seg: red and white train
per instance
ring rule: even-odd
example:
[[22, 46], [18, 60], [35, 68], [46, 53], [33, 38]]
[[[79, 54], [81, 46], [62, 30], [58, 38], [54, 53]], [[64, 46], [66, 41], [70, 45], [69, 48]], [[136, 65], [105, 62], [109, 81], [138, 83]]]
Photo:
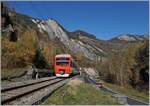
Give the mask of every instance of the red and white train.
[[78, 68], [76, 63], [70, 54], [58, 54], [60, 55], [56, 55], [55, 58], [54, 71], [56, 76], [59, 77], [69, 77], [71, 75], [79, 73]]

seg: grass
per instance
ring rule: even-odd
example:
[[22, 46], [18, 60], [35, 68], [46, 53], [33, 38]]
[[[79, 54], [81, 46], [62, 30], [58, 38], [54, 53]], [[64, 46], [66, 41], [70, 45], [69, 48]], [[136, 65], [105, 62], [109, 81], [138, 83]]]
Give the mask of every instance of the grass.
[[26, 69], [25, 71], [26, 68], [17, 68], [15, 69], [2, 69], [1, 72], [1, 79], [5, 79], [9, 80], [9, 79], [14, 77], [18, 77], [25, 73]]
[[66, 85], [55, 92], [42, 104], [47, 105], [108, 105], [110, 104], [112, 105], [119, 104], [115, 101], [116, 100], [112, 98], [111, 95], [105, 94], [102, 92], [98, 90], [94, 87], [93, 86], [88, 84], [83, 83], [75, 87], [69, 86], [71, 85]]
[[123, 94], [124, 94], [130, 97], [140, 100], [145, 102], [149, 102], [149, 95], [143, 92], [139, 92], [139, 91], [132, 88], [128, 88], [121, 86], [109, 83], [103, 81], [103, 83], [106, 87], [111, 88], [111, 89]]

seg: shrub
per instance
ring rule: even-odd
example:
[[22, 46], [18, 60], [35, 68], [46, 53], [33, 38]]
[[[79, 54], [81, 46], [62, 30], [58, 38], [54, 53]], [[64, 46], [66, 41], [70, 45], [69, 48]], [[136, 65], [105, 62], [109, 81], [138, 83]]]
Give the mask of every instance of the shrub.
[[43, 52], [39, 47], [36, 51], [36, 53], [33, 59], [33, 64], [34, 64], [36, 68], [41, 68], [39, 69], [46, 68], [48, 66], [47, 62], [43, 54]]

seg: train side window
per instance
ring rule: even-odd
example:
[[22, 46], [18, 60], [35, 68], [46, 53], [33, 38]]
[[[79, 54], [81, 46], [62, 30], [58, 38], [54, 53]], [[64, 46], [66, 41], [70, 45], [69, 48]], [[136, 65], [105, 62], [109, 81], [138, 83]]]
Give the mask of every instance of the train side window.
[[70, 66], [73, 67], [72, 61], [70, 61]]

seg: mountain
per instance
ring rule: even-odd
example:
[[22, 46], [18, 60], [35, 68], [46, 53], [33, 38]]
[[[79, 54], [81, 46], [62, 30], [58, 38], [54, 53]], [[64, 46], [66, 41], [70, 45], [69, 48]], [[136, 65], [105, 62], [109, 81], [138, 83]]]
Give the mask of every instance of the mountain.
[[38, 29], [41, 33], [45, 32], [48, 33], [48, 37], [52, 40], [56, 38], [60, 40], [60, 42], [62, 42], [65, 46], [66, 47], [70, 49], [68, 50], [71, 50], [74, 54], [78, 53], [82, 54], [87, 58], [91, 60], [98, 60], [96, 59], [100, 60], [100, 58], [102, 58], [105, 52], [97, 46], [92, 44], [93, 43], [89, 43], [93, 41], [91, 40], [96, 40], [96, 37], [94, 35], [86, 33], [86, 32], [79, 30], [73, 32], [69, 32], [65, 30], [64, 29], [63, 27], [54, 20], [53, 19], [49, 19], [45, 21], [36, 19], [31, 18], [33, 19], [31, 19], [34, 24], [38, 27]]
[[79, 37], [88, 37], [94, 39], [96, 39], [96, 36], [88, 33], [81, 30], [77, 30], [73, 32], [70, 32], [68, 33], [70, 37], [75, 39], [78, 38], [79, 40]]
[[33, 31], [33, 29], [36, 33], [37, 34], [33, 36], [37, 36], [38, 40], [38, 44], [42, 46], [46, 42], [47, 44], [51, 44], [53, 42], [54, 46], [55, 44], [55, 49], [56, 49], [58, 53], [70, 53], [73, 55], [77, 55], [77, 54], [83, 57], [84, 58], [94, 61], [104, 61], [111, 52], [117, 51], [127, 47], [128, 44], [133, 41], [140, 41], [144, 39], [146, 39], [142, 36], [132, 35], [128, 34], [124, 34], [116, 37], [109, 40], [103, 40], [97, 39], [95, 35], [91, 34], [81, 30], [77, 30], [72, 32], [67, 31], [62, 25], [55, 20], [51, 18], [50, 18], [47, 20], [42, 20], [34, 18], [21, 14], [16, 13], [16, 16], [12, 15], [11, 18], [18, 31], [18, 37], [21, 37], [21, 34], [26, 31]]
[[129, 34], [122, 34], [120, 35], [109, 40], [109, 41], [114, 42], [131, 42], [142, 41], [146, 39], [147, 38], [143, 35], [139, 35]]
[[49, 39], [53, 40], [57, 38], [60, 42], [74, 54], [78, 54], [78, 53], [91, 60], [98, 61], [102, 61], [106, 59], [106, 58], [109, 54], [110, 53], [119, 49], [121, 49], [126, 46], [127, 45], [125, 45], [121, 43], [119, 44], [112, 42], [104, 40], [97, 39], [94, 35], [81, 30], [77, 30], [73, 32], [70, 32], [68, 31], [59, 24], [56, 20], [52, 19], [51, 18], [45, 21], [37, 19], [35, 19], [31, 18], [32, 22], [37, 26], [40, 33], [42, 33], [46, 32]]

